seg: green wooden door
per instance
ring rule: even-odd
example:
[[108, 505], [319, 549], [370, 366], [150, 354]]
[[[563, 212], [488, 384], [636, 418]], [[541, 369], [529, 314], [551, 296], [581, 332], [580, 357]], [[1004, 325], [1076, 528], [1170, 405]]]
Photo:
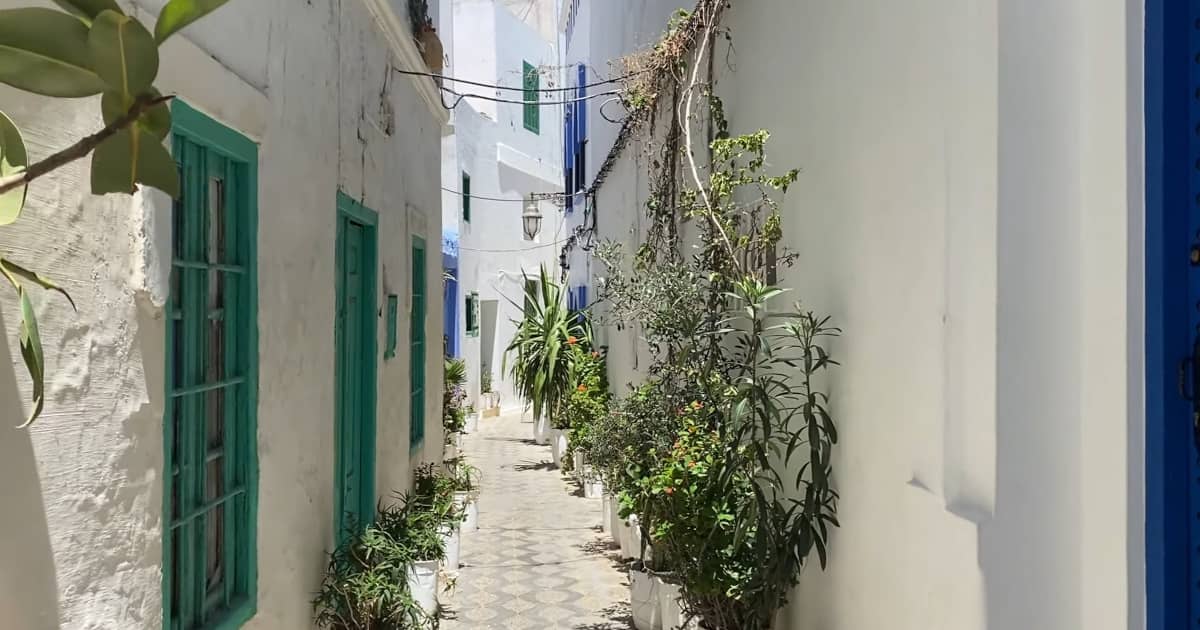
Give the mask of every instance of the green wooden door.
[[424, 240], [414, 236], [411, 259], [412, 263], [410, 337], [410, 449], [415, 449], [423, 443], [425, 427], [425, 399], [426, 377], [425, 369], [426, 357], [426, 254]]
[[336, 383], [337, 389], [335, 509], [339, 536], [372, 521], [374, 504], [375, 415], [374, 384], [376, 376], [375, 349], [375, 226], [340, 211], [338, 221], [337, 282], [338, 286]]

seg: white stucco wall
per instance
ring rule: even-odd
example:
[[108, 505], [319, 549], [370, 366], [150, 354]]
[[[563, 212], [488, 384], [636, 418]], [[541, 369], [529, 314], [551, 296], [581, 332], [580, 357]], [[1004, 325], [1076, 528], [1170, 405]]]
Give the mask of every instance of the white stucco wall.
[[[726, 16], [735, 51], [718, 50], [719, 85], [735, 132], [770, 129], [769, 161], [779, 169], [804, 169], [785, 204], [785, 243], [801, 256], [780, 278], [808, 307], [830, 314], [846, 334], [831, 347], [842, 364], [828, 380], [841, 437], [835, 469], [841, 504], [827, 572], [807, 570], [782, 627], [829, 630], [873, 628], [983, 630], [1143, 628], [1141, 449], [1140, 227], [1140, 1], [1113, 0], [1091, 3], [978, 0], [970, 2], [777, 2], [735, 2]], [[601, 234], [622, 239], [641, 211], [634, 146], [599, 192]], [[613, 381], [630, 375], [630, 336], [611, 333]]]
[[[320, 0], [298, 6], [275, 1], [231, 4], [167, 45], [160, 86], [260, 143], [258, 254], [259, 258], [258, 613], [246, 628], [309, 628], [312, 602], [333, 539], [335, 198], [339, 188], [379, 213], [381, 305], [386, 294], [409, 295], [409, 237], [423, 234], [430, 249], [428, 287], [441, 286], [436, 255], [440, 234], [438, 179], [441, 122], [408, 80], [389, 71], [400, 64], [363, 3]], [[11, 501], [1, 520], [0, 625], [16, 628], [161, 628], [162, 452], [165, 279], [169, 263], [170, 202], [159, 195], [90, 197], [84, 161], [33, 184], [26, 213], [16, 225], [0, 229], [0, 249], [49, 273], [76, 297], [78, 315], [46, 296], [35, 298], [47, 354], [48, 411], [34, 428], [0, 438], [0, 493]], [[399, 358], [379, 364], [377, 492], [382, 496], [409, 486], [408, 321], [401, 316]], [[0, 88], [0, 105], [24, 130], [34, 157], [43, 156], [101, 125], [95, 100], [55, 102]], [[0, 419], [12, 427], [24, 416], [28, 381], [15, 350], [16, 311], [11, 291], [0, 291]], [[440, 397], [426, 396], [427, 444], [413, 458], [435, 461], [440, 454]], [[441, 300], [428, 301], [427, 340], [441, 338]], [[440, 352], [427, 353], [428, 391], [440, 390]], [[396, 114], [391, 136], [382, 132], [381, 97]], [[377, 332], [382, 352], [385, 334], [382, 313]], [[4, 8], [27, 3], [3, 0]]]

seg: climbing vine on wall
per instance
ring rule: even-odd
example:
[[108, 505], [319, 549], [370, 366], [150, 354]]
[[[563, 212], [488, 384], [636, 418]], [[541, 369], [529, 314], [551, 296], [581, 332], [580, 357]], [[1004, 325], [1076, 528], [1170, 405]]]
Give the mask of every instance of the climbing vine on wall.
[[[645, 148], [650, 189], [642, 209], [648, 220], [632, 253], [615, 243], [603, 244], [596, 254], [606, 268], [599, 293], [609, 307], [608, 325], [638, 324], [653, 356], [652, 375], [593, 436], [609, 462], [605, 476], [620, 492], [627, 511], [637, 512], [654, 550], [647, 563], [678, 576], [688, 611], [714, 630], [766, 630], [813, 553], [824, 567], [830, 527], [836, 527], [837, 494], [831, 482], [837, 433], [826, 393], [820, 389], [822, 373], [836, 365], [827, 346], [840, 332], [827, 318], [796, 304], [778, 307], [788, 290], [775, 286], [778, 268], [792, 265], [797, 257], [784, 248], [780, 200], [800, 177], [797, 170], [774, 171], [768, 161], [769, 131], [733, 134], [715, 85], [714, 59], [718, 41], [733, 36], [721, 24], [722, 14], [733, 6], [729, 0], [701, 0], [693, 12], [677, 14], [657, 46], [625, 60], [624, 102], [630, 113], [621, 134], [636, 134]], [[627, 435], [642, 435], [636, 444], [627, 443]]]

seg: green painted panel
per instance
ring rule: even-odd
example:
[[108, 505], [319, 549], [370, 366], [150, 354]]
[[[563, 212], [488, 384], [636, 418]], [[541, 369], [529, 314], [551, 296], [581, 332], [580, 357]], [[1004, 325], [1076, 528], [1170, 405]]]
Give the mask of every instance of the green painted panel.
[[255, 614], [257, 587], [257, 283], [257, 146], [177, 100], [173, 106], [172, 151], [181, 172], [182, 194], [173, 207], [172, 265], [167, 324], [166, 411], [164, 422], [164, 504], [163, 569], [164, 627], [170, 630], [236, 628]]
[[526, 104], [523, 107], [523, 124], [526, 129], [536, 134], [540, 133], [540, 75], [537, 68], [527, 62], [523, 62], [523, 99]]
[[336, 467], [335, 472], [335, 522], [339, 538], [350, 532], [352, 527], [360, 527], [373, 520], [375, 499], [376, 399], [376, 338], [377, 218], [375, 213], [339, 193], [337, 218], [336, 269], [336, 294], [337, 314], [335, 328], [336, 361], [335, 382], [337, 390], [335, 440]]
[[414, 237], [411, 254], [411, 265], [412, 271], [411, 286], [410, 349], [410, 449], [415, 449], [423, 443], [425, 433], [426, 345], [426, 309], [427, 292], [426, 277], [427, 273], [425, 241], [419, 237]]

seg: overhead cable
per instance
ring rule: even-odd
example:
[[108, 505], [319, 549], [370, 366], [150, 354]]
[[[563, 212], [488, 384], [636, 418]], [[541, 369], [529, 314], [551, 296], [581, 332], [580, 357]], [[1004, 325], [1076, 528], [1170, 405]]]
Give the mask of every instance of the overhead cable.
[[527, 90], [523, 87], [516, 87], [499, 85], [456, 78], [434, 73], [411, 71], [393, 68], [395, 72], [406, 75], [417, 76], [423, 76], [443, 80], [441, 81], [495, 89], [519, 92], [531, 91], [544, 92], [568, 92], [616, 83], [649, 71], [643, 70], [606, 80], [580, 86], [556, 88], [540, 88], [536, 90]]

